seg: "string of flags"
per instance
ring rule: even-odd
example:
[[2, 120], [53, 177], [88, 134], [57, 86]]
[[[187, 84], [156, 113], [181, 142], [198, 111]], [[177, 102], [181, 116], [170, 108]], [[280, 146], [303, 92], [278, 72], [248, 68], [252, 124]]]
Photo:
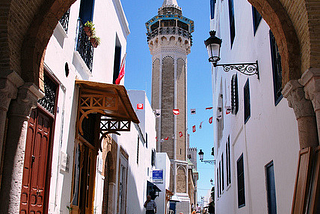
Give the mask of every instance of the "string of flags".
[[[154, 111], [155, 117], [159, 118], [161, 115], [161, 109], [155, 109]], [[176, 116], [180, 115], [180, 110], [178, 109], [172, 109], [172, 113]], [[144, 108], [144, 104], [142, 103], [138, 103], [137, 106], [137, 110], [143, 110]], [[231, 111], [231, 107], [227, 106], [226, 107], [226, 115], [230, 114], [232, 110]], [[196, 109], [190, 109], [190, 114], [192, 115], [196, 114]], [[193, 133], [196, 132], [197, 128], [196, 125], [193, 125], [192, 127], [192, 131]], [[164, 138], [159, 141], [162, 142], [169, 140], [170, 137], [168, 136]], [[208, 123], [211, 124], [212, 124], [213, 120], [213, 116], [212, 116], [208, 119]], [[183, 132], [179, 130], [178, 135], [180, 138], [183, 137]], [[211, 105], [210, 107], [206, 107], [205, 110], [212, 110], [213, 108]], [[199, 129], [202, 129], [202, 126], [204, 121], [201, 121], [199, 127]], [[172, 139], [176, 138], [175, 137], [173, 134]], [[157, 138], [156, 136], [156, 140], [158, 140]], [[222, 111], [221, 112], [222, 114]]]

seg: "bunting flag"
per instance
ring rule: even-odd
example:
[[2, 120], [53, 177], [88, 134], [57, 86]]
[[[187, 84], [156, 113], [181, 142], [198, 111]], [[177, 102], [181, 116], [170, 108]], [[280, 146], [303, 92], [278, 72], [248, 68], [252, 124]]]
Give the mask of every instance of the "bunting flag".
[[210, 117], [209, 119], [209, 123], [212, 124], [213, 117]]
[[167, 137], [163, 140], [169, 140], [169, 137]]
[[196, 109], [191, 109], [191, 115], [194, 114], [196, 114]]
[[142, 103], [138, 103], [137, 106], [138, 111], [139, 110], [143, 110], [143, 104]]
[[115, 82], [115, 84], [119, 85], [121, 80], [124, 76], [125, 74], [125, 62], [126, 54], [125, 54], [121, 62], [120, 69], [118, 77]]
[[173, 114], [175, 115], [179, 115], [179, 109], [173, 109]]
[[183, 134], [180, 130], [179, 135], [180, 139], [183, 135]]
[[226, 106], [226, 113], [227, 115], [231, 113], [232, 110], [230, 106]]
[[156, 117], [159, 118], [161, 115], [161, 110], [160, 109], [156, 109], [154, 112]]
[[196, 127], [195, 124], [192, 128], [193, 132], [196, 132]]
[[203, 121], [202, 121], [199, 126], [199, 129], [202, 129], [202, 125]]
[[213, 107], [207, 107], [206, 110], [214, 109], [213, 108]]

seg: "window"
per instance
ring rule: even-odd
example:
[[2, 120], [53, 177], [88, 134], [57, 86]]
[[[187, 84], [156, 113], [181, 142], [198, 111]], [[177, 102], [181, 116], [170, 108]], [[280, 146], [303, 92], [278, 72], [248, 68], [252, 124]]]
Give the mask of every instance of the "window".
[[182, 28], [183, 29], [188, 31], [189, 29], [187, 24], [180, 21], [178, 21], [178, 27]]
[[219, 194], [220, 196], [222, 192], [221, 179], [221, 162], [220, 160], [218, 170], [220, 171], [218, 172], [219, 178], [218, 176], [219, 179]]
[[266, 170], [266, 178], [267, 192], [268, 210], [268, 214], [277, 214], [276, 197], [275, 176], [274, 178], [274, 167], [273, 162], [272, 162], [265, 166]]
[[152, 150], [151, 161], [151, 165], [154, 166], [155, 166], [156, 154], [156, 153], [155, 149]]
[[221, 180], [222, 182], [221, 183], [222, 191], [224, 191], [224, 156], [222, 153], [221, 160]]
[[118, 206], [119, 214], [125, 214], [126, 212], [126, 207], [127, 201], [126, 203], [127, 191], [127, 176], [128, 166], [128, 162], [127, 158], [123, 155], [121, 153], [120, 157], [120, 161], [119, 178], [119, 183], [118, 202]]
[[140, 144], [139, 146], [140, 142], [139, 144], [140, 140], [138, 135], [137, 140], [137, 164], [139, 164], [139, 148]]
[[214, 19], [215, 10], [215, 6], [216, 0], [210, 0], [210, 9], [211, 19]]
[[81, 0], [80, 7], [79, 17], [82, 21], [83, 24], [87, 22], [87, 21], [91, 21], [93, 20], [94, 4], [94, 0]]
[[117, 77], [118, 79], [120, 69], [121, 57], [121, 45], [118, 37], [116, 34], [115, 54], [114, 57], [114, 69], [113, 80], [113, 84], [115, 84]]
[[255, 36], [258, 27], [261, 21], [262, 17], [258, 11], [252, 6], [253, 23], [254, 30], [254, 34]]
[[229, 12], [230, 28], [230, 32], [231, 44], [231, 48], [232, 46], [234, 41], [235, 35], [235, 24], [234, 9], [234, 1], [232, 0], [228, 0], [229, 6]]
[[244, 154], [242, 154], [237, 161], [237, 175], [238, 193], [238, 208], [244, 207], [245, 205], [245, 190], [244, 173], [243, 155]]
[[238, 89], [238, 83], [237, 74], [235, 74], [232, 76], [231, 85], [231, 106], [232, 114], [236, 115], [238, 111], [239, 106]]
[[274, 93], [275, 105], [276, 105], [281, 101], [282, 97], [283, 97], [281, 92], [282, 88], [282, 74], [281, 57], [276, 43], [275, 38], [271, 31], [269, 32], [270, 38], [271, 51], [272, 69], [273, 75], [274, 89]]
[[230, 137], [229, 135], [228, 140], [226, 144], [226, 169], [227, 177], [226, 179], [227, 185], [228, 187], [231, 183], [231, 168], [230, 153]]
[[249, 80], [249, 78], [246, 82], [246, 83], [244, 87], [244, 123], [246, 124], [249, 119], [251, 115], [250, 97]]

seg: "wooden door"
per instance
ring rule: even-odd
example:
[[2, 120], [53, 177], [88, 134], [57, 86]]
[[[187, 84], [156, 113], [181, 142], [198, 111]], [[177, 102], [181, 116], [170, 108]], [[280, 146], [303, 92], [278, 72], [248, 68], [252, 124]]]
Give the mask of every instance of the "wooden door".
[[28, 125], [27, 136], [26, 149], [23, 173], [22, 186], [20, 209], [20, 214], [31, 213], [35, 213], [40, 214], [45, 212], [46, 180], [48, 172], [47, 173], [49, 151], [50, 145], [50, 139], [52, 123], [52, 119], [38, 109], [34, 109], [31, 114]]

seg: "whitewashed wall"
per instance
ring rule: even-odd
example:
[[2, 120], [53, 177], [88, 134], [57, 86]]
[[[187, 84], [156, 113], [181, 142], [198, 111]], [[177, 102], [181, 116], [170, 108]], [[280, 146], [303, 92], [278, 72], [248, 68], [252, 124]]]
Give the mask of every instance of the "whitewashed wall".
[[[288, 107], [287, 100], [283, 98], [276, 107], [274, 103], [272, 67], [270, 48], [269, 27], [262, 19], [255, 36], [253, 31], [252, 6], [245, 0], [234, 1], [236, 35], [232, 49], [230, 40], [229, 15], [228, 1], [218, 0], [216, 6], [216, 16], [215, 21], [211, 21], [211, 30], [216, 30], [218, 37], [222, 39], [221, 58], [220, 63], [231, 63], [252, 62], [259, 61], [260, 80], [256, 76], [248, 77], [238, 72], [239, 111], [236, 115], [226, 114], [226, 108], [223, 109], [224, 126], [222, 139], [218, 143], [217, 128], [217, 122], [214, 126], [215, 140], [215, 156], [217, 167], [222, 155], [224, 156], [225, 187], [220, 197], [217, 196], [217, 172], [215, 168], [216, 213], [231, 214], [246, 214], [267, 213], [267, 199], [265, 166], [272, 160], [274, 164], [277, 206], [278, 213], [290, 213], [299, 151], [297, 123], [292, 109]], [[231, 78], [235, 71], [224, 73], [221, 67], [213, 68], [214, 112], [214, 118], [218, 102], [220, 90], [222, 91], [224, 106], [230, 106], [230, 88]], [[246, 203], [244, 207], [238, 209], [237, 180], [236, 162], [242, 153], [244, 158], [245, 196]], [[248, 78], [250, 86], [251, 116], [248, 122], [244, 125], [244, 109], [243, 88]], [[230, 135], [231, 159], [231, 185], [226, 186], [226, 143]]]
[[[73, 161], [75, 134], [75, 124], [78, 101], [78, 90], [74, 84], [76, 79], [81, 79], [108, 83], [112, 83], [113, 75], [113, 70], [116, 35], [118, 36], [122, 47], [121, 55], [123, 57], [126, 51], [126, 41], [129, 31], [128, 24], [122, 8], [120, 0], [105, 1], [101, 0], [95, 0], [94, 16], [93, 21], [96, 28], [96, 33], [101, 39], [101, 44], [94, 51], [93, 70], [92, 74], [88, 73], [86, 68], [79, 62], [75, 56], [75, 46], [77, 25], [77, 21], [79, 13], [80, 0], [78, 0], [71, 6], [68, 32], [67, 35], [59, 24], [58, 24], [47, 46], [45, 58], [45, 67], [60, 85], [57, 105], [59, 110], [57, 112], [55, 122], [52, 162], [52, 167], [49, 198], [49, 213], [68, 213], [67, 207], [70, 203], [72, 179]], [[103, 178], [98, 170], [96, 176], [95, 204], [96, 210], [101, 212], [101, 207], [98, 202], [102, 202], [102, 189]], [[65, 74], [65, 63], [68, 63], [70, 72], [67, 78]]]

